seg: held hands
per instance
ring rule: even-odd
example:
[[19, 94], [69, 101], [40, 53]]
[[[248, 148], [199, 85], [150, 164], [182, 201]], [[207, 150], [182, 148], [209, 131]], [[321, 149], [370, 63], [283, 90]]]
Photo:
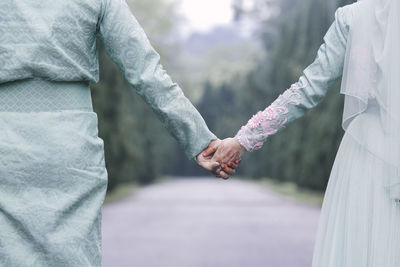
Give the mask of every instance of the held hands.
[[246, 152], [245, 148], [234, 138], [228, 138], [224, 140], [216, 140], [210, 143], [209, 147], [200, 154], [197, 157], [198, 164], [205, 169], [210, 171], [217, 176], [215, 177], [221, 178], [228, 179], [230, 175], [234, 174], [237, 167], [241, 160], [241, 156]]
[[[218, 140], [213, 141], [209, 144], [208, 148], [198, 155], [196, 159], [197, 159], [198, 164], [205, 169], [211, 172], [218, 177], [221, 177], [225, 179], [228, 179], [231, 174], [232, 176], [235, 172], [235, 170], [231, 168], [227, 167], [223, 168], [222, 167], [220, 163], [212, 159], [213, 152], [210, 151], [216, 151], [218, 147], [222, 144], [222, 141], [218, 139]], [[210, 153], [205, 154], [204, 152], [208, 150]]]

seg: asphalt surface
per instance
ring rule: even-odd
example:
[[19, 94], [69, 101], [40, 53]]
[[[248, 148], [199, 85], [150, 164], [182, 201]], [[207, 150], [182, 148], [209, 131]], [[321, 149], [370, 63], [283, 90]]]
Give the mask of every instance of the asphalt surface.
[[175, 180], [142, 188], [132, 196], [120, 202], [105, 205], [103, 209], [102, 233], [103, 267], [274, 267], [310, 267], [317, 225], [320, 212], [319, 208], [293, 202], [255, 183], [231, 179], [227, 181], [209, 178], [189, 178]]

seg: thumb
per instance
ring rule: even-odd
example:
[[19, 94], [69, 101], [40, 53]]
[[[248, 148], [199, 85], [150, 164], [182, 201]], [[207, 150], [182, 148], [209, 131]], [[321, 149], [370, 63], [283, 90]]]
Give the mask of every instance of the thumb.
[[212, 171], [218, 170], [218, 169], [220, 165], [218, 162], [209, 160], [205, 160], [203, 156], [201, 155], [199, 155], [198, 162], [199, 165], [206, 170], [210, 171], [214, 172]]
[[221, 165], [217, 162], [215, 162], [211, 163], [211, 167], [210, 165], [212, 171], [215, 172], [220, 166]]
[[202, 154], [204, 157], [208, 157], [212, 155], [216, 152], [217, 148], [217, 146], [210, 145]]

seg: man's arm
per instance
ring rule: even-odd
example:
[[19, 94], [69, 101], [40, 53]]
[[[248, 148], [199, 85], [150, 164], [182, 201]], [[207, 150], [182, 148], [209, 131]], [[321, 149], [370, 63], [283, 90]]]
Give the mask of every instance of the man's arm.
[[184, 95], [180, 87], [172, 81], [160, 63], [160, 56], [152, 47], [144, 31], [132, 14], [125, 0], [102, 0], [102, 8], [98, 24], [98, 35], [104, 46], [108, 55], [118, 66], [127, 81], [153, 110], [167, 130], [178, 142], [184, 150], [186, 155], [189, 159], [193, 159], [209, 145], [212, 140], [218, 139], [208, 128], [203, 118], [192, 104]]

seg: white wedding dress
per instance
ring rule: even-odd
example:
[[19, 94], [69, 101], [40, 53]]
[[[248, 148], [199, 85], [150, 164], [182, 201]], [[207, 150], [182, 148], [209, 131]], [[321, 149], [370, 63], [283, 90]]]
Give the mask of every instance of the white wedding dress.
[[343, 127], [346, 131], [336, 156], [325, 195], [317, 234], [312, 267], [400, 267], [400, 169], [400, 131], [398, 130], [400, 111], [397, 104], [400, 100], [400, 80], [397, 84], [400, 74], [399, 59], [393, 61], [390, 57], [400, 56], [394, 45], [399, 42], [399, 33], [400, 23], [392, 27], [393, 23], [399, 22], [400, 5], [398, 0], [363, 0], [338, 9], [335, 15], [335, 20], [326, 35], [315, 60], [303, 73], [298, 82], [285, 91], [269, 106], [252, 117], [247, 124], [241, 128], [235, 137], [249, 151], [260, 149], [270, 136], [277, 133], [292, 121], [302, 116], [321, 101], [330, 86], [343, 75], [341, 94], [346, 94]]

